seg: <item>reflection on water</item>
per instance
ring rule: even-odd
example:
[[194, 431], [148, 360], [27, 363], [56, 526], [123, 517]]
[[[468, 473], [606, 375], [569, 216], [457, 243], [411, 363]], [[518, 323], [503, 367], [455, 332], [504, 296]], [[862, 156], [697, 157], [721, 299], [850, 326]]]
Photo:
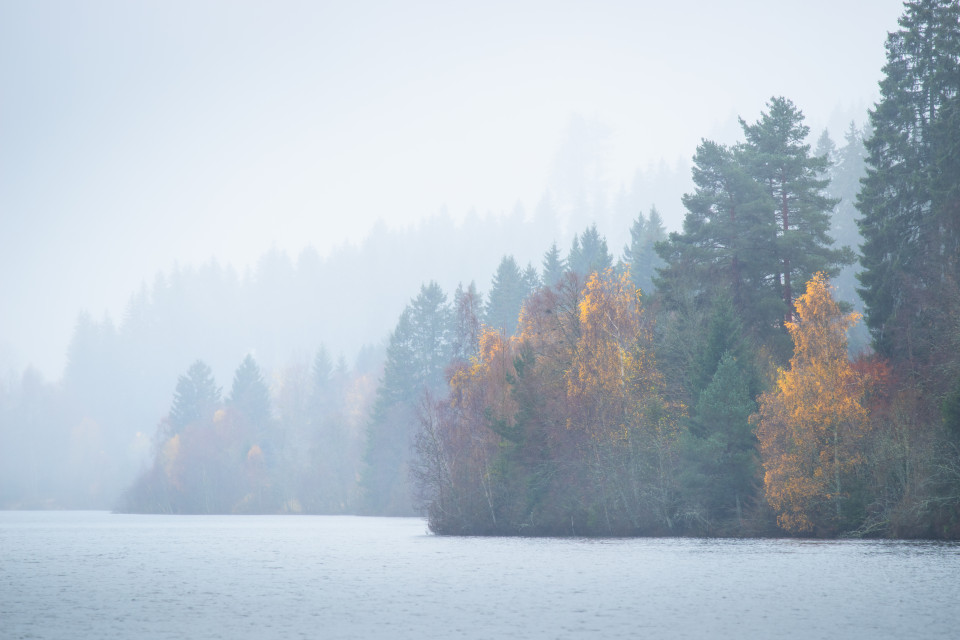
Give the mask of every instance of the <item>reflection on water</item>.
[[152, 637], [257, 638], [263, 637], [384, 638], [408, 637], [515, 638], [672, 637], [861, 638], [952, 637], [960, 622], [960, 545], [918, 542], [769, 540], [443, 538], [429, 535], [423, 520], [346, 517], [280, 516], [151, 516], [80, 512], [0, 512], [0, 636], [13, 638]]

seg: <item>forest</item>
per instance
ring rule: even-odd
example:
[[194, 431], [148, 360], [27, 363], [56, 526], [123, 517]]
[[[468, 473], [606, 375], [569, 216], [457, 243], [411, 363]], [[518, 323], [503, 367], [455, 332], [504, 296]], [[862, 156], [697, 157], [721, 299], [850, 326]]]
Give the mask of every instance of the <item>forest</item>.
[[[703, 139], [693, 155], [690, 190], [677, 202], [640, 205], [652, 182], [641, 180], [616, 203], [586, 207], [566, 222], [578, 228], [561, 247], [562, 226], [546, 200], [532, 217], [519, 213], [500, 221], [474, 217], [457, 231], [443, 218], [430, 221], [453, 240], [438, 248], [421, 235], [377, 231], [362, 250], [323, 260], [308, 250], [295, 262], [276, 250], [265, 255], [254, 272], [240, 275], [215, 263], [162, 275], [134, 295], [120, 324], [79, 316], [62, 382], [50, 384], [31, 368], [0, 385], [0, 420], [6, 445], [0, 453], [0, 508], [105, 508], [142, 513], [288, 513], [425, 515], [433, 533], [452, 535], [658, 536], [763, 536], [960, 538], [960, 7], [950, 0], [907, 1], [898, 30], [888, 34], [880, 97], [862, 127], [852, 122], [840, 140], [812, 134], [801, 109], [787, 97], [772, 96], [753, 118], [740, 117], [741, 138], [731, 145]], [[323, 330], [338, 322], [365, 336], [378, 334], [385, 316], [393, 327], [385, 341], [360, 348], [353, 364], [323, 341]], [[364, 289], [344, 276], [358, 263], [373, 263], [383, 280]], [[376, 300], [387, 315], [361, 317], [348, 311], [360, 298]], [[413, 269], [423, 284], [413, 291], [390, 279]], [[662, 210], [682, 214], [682, 228], [669, 233]], [[272, 344], [248, 346], [265, 326], [277, 337]], [[470, 271], [492, 274], [484, 294]], [[234, 371], [226, 392], [215, 374]], [[471, 269], [444, 268], [459, 261]]]

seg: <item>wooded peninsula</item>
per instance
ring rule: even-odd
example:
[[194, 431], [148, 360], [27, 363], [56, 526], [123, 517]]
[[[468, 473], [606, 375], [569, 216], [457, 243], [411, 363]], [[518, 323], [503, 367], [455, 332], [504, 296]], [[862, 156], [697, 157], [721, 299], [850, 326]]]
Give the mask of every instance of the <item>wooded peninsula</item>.
[[[402, 312], [382, 352], [370, 350], [353, 369], [321, 347], [311, 363], [292, 365], [268, 380], [253, 356], [243, 359], [224, 398], [208, 365], [200, 359], [177, 379], [171, 406], [152, 436], [142, 436], [151, 461], [116, 506], [120, 511], [176, 513], [359, 513], [377, 515], [426, 515], [432, 532], [453, 535], [615, 536], [766, 536], [960, 538], [960, 4], [950, 0], [907, 1], [898, 30], [889, 34], [879, 100], [864, 127], [850, 126], [838, 146], [826, 132], [813, 141], [802, 110], [787, 97], [770, 97], [755, 120], [740, 119], [741, 137], [734, 145], [703, 139], [693, 158], [693, 191], [683, 196], [683, 229], [668, 234], [656, 207], [632, 219], [629, 243], [615, 256], [594, 224], [583, 229], [565, 251], [544, 237], [542, 264], [524, 266], [505, 254], [484, 297], [473, 283], [459, 286], [449, 297], [436, 282], [424, 284]], [[120, 330], [82, 317], [74, 337], [64, 388], [25, 378], [0, 406], [9, 420], [66, 420], [109, 354], [130, 353], [183, 320], [170, 310], [225, 287], [230, 276], [211, 272], [186, 274], [180, 289], [163, 282], [136, 298]], [[301, 269], [257, 294], [233, 281], [234, 301], [210, 306], [227, 325], [288, 287], [292, 299], [300, 295]], [[41, 479], [0, 490], [0, 504], [30, 506], [29, 497], [44, 494]], [[84, 470], [102, 452], [70, 450], [66, 444], [52, 454]], [[142, 365], [131, 365], [116, 383], [133, 390]], [[350, 294], [328, 302], [330, 313], [350, 314]], [[100, 422], [84, 418], [73, 435], [98, 434]]]

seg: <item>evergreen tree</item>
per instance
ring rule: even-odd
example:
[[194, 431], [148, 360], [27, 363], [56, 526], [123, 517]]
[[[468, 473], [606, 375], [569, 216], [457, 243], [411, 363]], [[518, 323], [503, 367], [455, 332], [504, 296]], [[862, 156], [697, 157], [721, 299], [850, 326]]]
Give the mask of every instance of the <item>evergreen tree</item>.
[[634, 221], [630, 230], [631, 239], [629, 244], [624, 247], [623, 261], [630, 269], [630, 276], [635, 287], [640, 289], [646, 295], [653, 292], [653, 279], [657, 269], [664, 266], [664, 261], [656, 254], [655, 245], [666, 238], [666, 232], [660, 215], [655, 206], [651, 208], [646, 220], [641, 212]]
[[510, 335], [515, 333], [522, 303], [527, 294], [527, 288], [523, 274], [512, 256], [503, 256], [492, 282], [485, 311], [485, 324]]
[[210, 367], [198, 359], [188, 370], [186, 374], [179, 376], [174, 395], [173, 403], [169, 413], [169, 423], [173, 434], [181, 431], [187, 426], [193, 423], [209, 420], [220, 403], [221, 389], [217, 387]]
[[756, 475], [759, 468], [756, 437], [748, 419], [758, 409], [751, 392], [750, 374], [741, 362], [729, 352], [724, 352], [718, 363], [712, 379], [700, 395], [695, 410], [696, 417], [691, 421], [691, 431], [696, 437], [687, 439], [688, 475], [687, 484], [693, 499], [703, 505], [707, 519], [713, 523], [725, 522], [734, 527], [733, 518], [740, 520], [744, 508], [753, 502], [757, 489]]
[[322, 414], [326, 412], [332, 399], [329, 394], [334, 373], [333, 363], [325, 346], [321, 344], [314, 357], [311, 368], [311, 387], [310, 396], [311, 412], [315, 414]]
[[829, 169], [835, 165], [838, 159], [838, 151], [836, 145], [831, 136], [828, 129], [824, 129], [818, 137], [814, 154], [817, 157], [824, 158], [826, 162], [826, 170], [823, 175], [829, 176]]
[[682, 196], [686, 210], [682, 233], [671, 233], [667, 241], [656, 244], [656, 250], [666, 264], [654, 282], [670, 307], [682, 307], [684, 299], [692, 298], [696, 305], [708, 309], [717, 296], [730, 297], [739, 315], [752, 330], [766, 335], [784, 314], [783, 303], [774, 281], [774, 275], [777, 271], [775, 222], [771, 213], [773, 202], [758, 183], [751, 178], [730, 148], [705, 139], [696, 151], [692, 173], [696, 191]]
[[422, 287], [420, 293], [414, 300], [411, 307], [412, 313], [412, 344], [420, 362], [419, 371], [416, 380], [420, 386], [435, 389], [445, 384], [444, 372], [451, 355], [452, 323], [452, 312], [442, 289], [436, 282], [432, 282]]
[[263, 379], [261, 370], [252, 356], [248, 353], [235, 372], [230, 394], [226, 401], [227, 406], [235, 410], [242, 415], [249, 425], [262, 434], [271, 420], [272, 411], [269, 390]]
[[887, 59], [880, 85], [881, 99], [869, 114], [873, 133], [866, 142], [868, 170], [857, 202], [862, 218], [858, 221], [864, 238], [860, 292], [865, 302], [865, 317], [877, 350], [884, 356], [923, 364], [957, 352], [948, 335], [959, 311], [957, 285], [960, 275], [960, 209], [958, 205], [960, 123], [957, 116], [960, 87], [960, 5], [954, 0], [917, 0], [906, 3], [898, 31], [889, 34], [886, 45]]
[[578, 236], [574, 238], [567, 261], [568, 269], [584, 279], [590, 274], [596, 272], [601, 273], [612, 266], [613, 260], [608, 250], [606, 241], [599, 233], [595, 224], [587, 228]]
[[788, 348], [784, 323], [792, 317], [794, 282], [805, 283], [816, 271], [835, 272], [838, 265], [853, 261], [850, 248], [832, 249], [829, 212], [836, 203], [822, 192], [828, 181], [823, 177], [828, 167], [826, 157], [812, 157], [804, 141], [810, 129], [803, 123], [803, 115], [789, 100], [773, 97], [759, 120], [751, 125], [741, 120], [746, 140], [733, 149], [705, 140], [698, 148], [694, 160], [693, 176], [697, 191], [682, 198], [687, 211], [682, 231], [656, 246], [667, 265], [655, 280], [667, 303], [678, 309], [691, 303], [708, 308], [719, 295], [730, 295], [737, 311], [748, 330], [770, 347], [776, 355], [785, 361]]
[[832, 249], [833, 239], [829, 236], [831, 211], [838, 201], [827, 198], [824, 191], [829, 181], [825, 176], [830, 163], [827, 157], [810, 155], [810, 145], [804, 142], [810, 132], [802, 113], [788, 98], [774, 97], [767, 104], [768, 112], [762, 113], [760, 119], [751, 125], [740, 119], [746, 140], [737, 150], [741, 161], [757, 182], [762, 185], [775, 203], [773, 213], [779, 230], [775, 247], [779, 268], [775, 276], [784, 301], [786, 322], [792, 321], [794, 305], [794, 287], [803, 285], [817, 272], [823, 271], [835, 276], [838, 265], [853, 263], [853, 252], [848, 248]]
[[389, 341], [382, 380], [378, 388], [371, 419], [367, 429], [367, 446], [361, 480], [364, 511], [384, 515], [409, 515], [414, 513], [408, 475], [408, 467], [420, 400], [425, 393], [437, 393], [445, 383], [444, 372], [453, 354], [453, 313], [441, 288], [434, 282], [421, 287], [420, 292], [403, 311]]
[[[699, 397], [714, 378], [721, 361], [726, 354], [736, 359], [740, 370], [747, 371], [753, 355], [743, 335], [743, 326], [729, 297], [720, 296], [714, 304], [702, 345], [697, 349], [695, 359], [691, 367], [691, 397], [696, 405], [699, 401]], [[752, 399], [758, 391], [756, 380], [751, 377], [749, 388]]]
[[[566, 269], [565, 261], [562, 257], [555, 241], [549, 250], [545, 253], [542, 264], [542, 282], [544, 286], [551, 287], [557, 286], [560, 282]], [[578, 240], [575, 241], [579, 244]]]
[[541, 282], [539, 274], [537, 270], [532, 263], [528, 263], [527, 267], [524, 269], [522, 277], [523, 283], [524, 299], [541, 287]]

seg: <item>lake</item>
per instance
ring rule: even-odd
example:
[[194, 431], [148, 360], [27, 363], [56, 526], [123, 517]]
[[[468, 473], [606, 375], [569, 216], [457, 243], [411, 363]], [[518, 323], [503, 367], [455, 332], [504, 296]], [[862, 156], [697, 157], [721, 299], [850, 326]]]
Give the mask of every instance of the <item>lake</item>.
[[448, 538], [430, 535], [422, 519], [304, 516], [175, 516], [119, 515], [102, 512], [0, 512], [0, 638], [580, 638], [954, 638], [960, 625], [960, 544], [926, 542], [769, 540]]

